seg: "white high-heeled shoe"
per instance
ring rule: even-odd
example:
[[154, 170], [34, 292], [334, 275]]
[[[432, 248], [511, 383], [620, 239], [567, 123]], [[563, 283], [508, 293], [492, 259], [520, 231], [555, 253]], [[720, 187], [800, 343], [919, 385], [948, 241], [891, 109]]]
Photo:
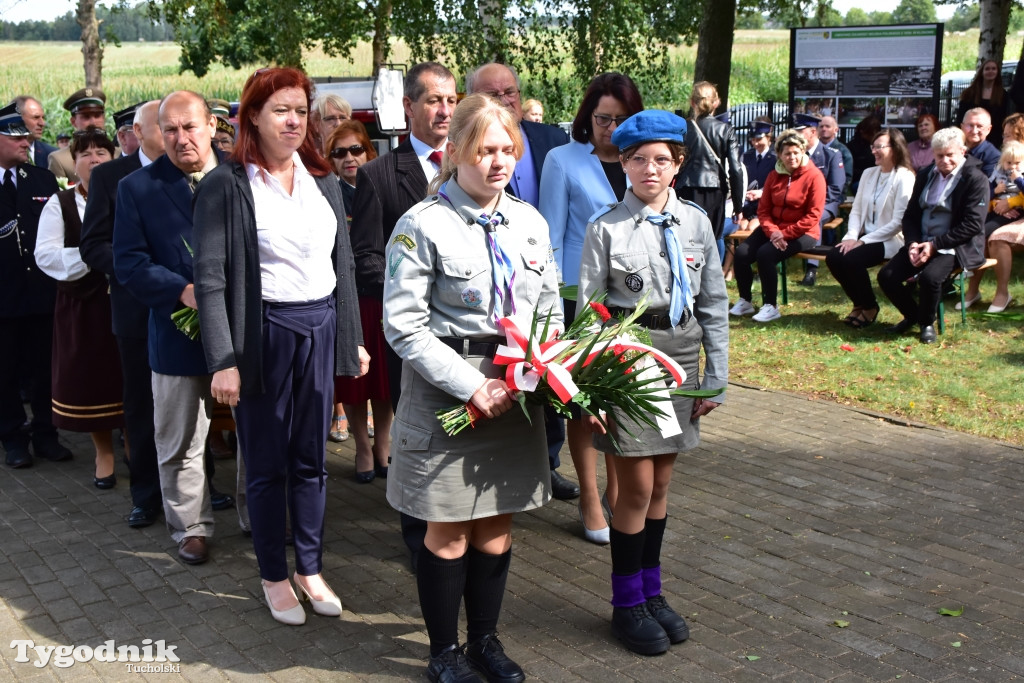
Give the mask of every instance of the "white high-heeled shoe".
[[988, 313], [1000, 313], [1006, 310], [1010, 305], [1014, 303], [1013, 297], [1009, 297], [1006, 301], [1002, 306], [998, 306], [993, 303], [987, 310]]
[[962, 308], [960, 301], [956, 303], [955, 310], [959, 311], [965, 308], [969, 309], [970, 307], [979, 302], [981, 298], [980, 292], [973, 297], [965, 298], [964, 305]]
[[606, 525], [603, 529], [592, 530], [587, 527], [584, 521], [581, 507], [579, 502], [577, 506], [579, 520], [584, 532], [584, 536], [586, 540], [592, 543], [600, 545], [605, 545], [610, 543], [610, 527]]
[[307, 591], [297, 579], [297, 573], [294, 581], [300, 592], [299, 596], [300, 602], [307, 599], [312, 605], [314, 612], [322, 616], [339, 617], [342, 613], [342, 607], [340, 599], [331, 590], [331, 597], [325, 600], [317, 600]]
[[273, 618], [281, 623], [289, 625], [301, 625], [305, 623], [306, 618], [306, 614], [301, 604], [301, 602], [291, 608], [284, 610], [279, 610], [275, 609], [268, 593], [266, 583], [261, 581], [266, 603], [271, 612]]

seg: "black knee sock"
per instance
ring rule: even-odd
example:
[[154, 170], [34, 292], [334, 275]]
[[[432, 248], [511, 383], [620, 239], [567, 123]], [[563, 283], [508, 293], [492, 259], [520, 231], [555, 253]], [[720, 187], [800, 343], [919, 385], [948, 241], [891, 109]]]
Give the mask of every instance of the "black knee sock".
[[417, 581], [420, 604], [430, 643], [430, 653], [433, 658], [450, 646], [459, 644], [458, 631], [458, 621], [463, 593], [466, 585], [467, 569], [467, 555], [454, 559], [445, 559], [435, 556], [425, 545], [418, 553]]
[[510, 564], [511, 550], [499, 555], [487, 554], [470, 546], [467, 553], [468, 561], [464, 594], [467, 619], [467, 642], [471, 643], [483, 636], [495, 632], [502, 604]]
[[667, 517], [659, 519], [653, 519], [649, 518], [645, 519], [645, 538], [641, 560], [641, 568], [652, 568], [660, 565], [660, 554], [667, 521]]
[[610, 539], [612, 566], [612, 573], [621, 576], [628, 576], [638, 573], [641, 569], [641, 563], [645, 542], [646, 529], [634, 534], [628, 534], [617, 531], [613, 526], [610, 530]]

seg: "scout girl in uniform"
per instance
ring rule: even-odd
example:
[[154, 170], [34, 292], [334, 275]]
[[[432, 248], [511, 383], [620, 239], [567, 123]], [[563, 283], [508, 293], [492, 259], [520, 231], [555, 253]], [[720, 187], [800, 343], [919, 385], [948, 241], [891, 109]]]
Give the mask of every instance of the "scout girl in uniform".
[[[525, 680], [521, 667], [505, 655], [497, 636], [497, 624], [511, 557], [511, 520], [514, 513], [539, 507], [550, 499], [550, 476], [542, 410], [534, 406], [529, 423], [491, 358], [504, 337], [497, 320], [514, 312], [551, 314], [553, 326], [561, 327], [558, 287], [546, 222], [535, 209], [503, 192], [524, 149], [517, 123], [498, 101], [483, 95], [470, 95], [458, 105], [451, 120], [446, 153], [431, 196], [411, 209], [399, 220], [386, 253], [388, 272], [384, 293], [385, 337], [403, 361], [401, 395], [393, 425], [392, 459], [387, 488], [388, 501], [398, 510], [428, 522], [424, 546], [418, 556], [417, 577], [420, 602], [430, 642], [429, 678], [433, 681], [478, 681], [470, 665], [491, 680], [514, 682]], [[435, 413], [460, 402], [472, 404], [486, 417], [464, 432], [447, 437]], [[464, 598], [469, 642], [459, 647], [458, 618]]]
[[[668, 112], [649, 110], [634, 114], [615, 131], [611, 141], [620, 148], [620, 160], [632, 184], [621, 202], [594, 216], [586, 230], [580, 274], [580, 301], [606, 292], [605, 302], [613, 314], [631, 313], [645, 296], [648, 309], [637, 322], [649, 328], [653, 346], [670, 355], [686, 372], [685, 389], [724, 389], [727, 382], [728, 334], [728, 300], [711, 223], [700, 207], [678, 199], [669, 185], [684, 162], [686, 121]], [[687, 622], [670, 607], [661, 593], [660, 552], [667, 519], [667, 494], [676, 455], [699, 444], [699, 418], [721, 404], [723, 393], [710, 400], [673, 397], [671, 404], [680, 423], [681, 433], [665, 438], [657, 428], [628, 425], [636, 440], [618, 430], [618, 452], [614, 462], [620, 488], [611, 528], [613, 634], [634, 652], [651, 655], [667, 651], [670, 642], [682, 642], [690, 634]], [[611, 453], [616, 448], [595, 418], [589, 418], [597, 447]], [[704, 382], [698, 380], [698, 357], [703, 346], [705, 357]]]

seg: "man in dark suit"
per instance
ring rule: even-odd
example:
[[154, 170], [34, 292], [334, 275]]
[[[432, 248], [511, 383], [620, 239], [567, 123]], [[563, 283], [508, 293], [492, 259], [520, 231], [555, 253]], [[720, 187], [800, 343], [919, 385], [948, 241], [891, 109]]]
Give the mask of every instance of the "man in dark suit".
[[177, 329], [170, 315], [184, 306], [196, 309], [193, 281], [193, 263], [188, 244], [192, 244], [192, 195], [195, 185], [218, 164], [211, 143], [217, 124], [203, 97], [194, 92], [180, 91], [167, 96], [160, 104], [159, 117], [166, 154], [118, 183], [113, 242], [114, 271], [119, 283], [150, 309], [148, 328], [149, 365], [152, 369], [155, 437], [165, 520], [183, 563], [198, 564], [208, 560], [207, 540], [214, 532], [211, 499], [206, 481], [204, 453], [213, 407], [209, 374], [202, 345]]
[[[30, 439], [36, 455], [55, 462], [72, 458], [71, 452], [59, 443], [51, 417], [51, 353], [55, 292], [55, 283], [38, 269], [34, 255], [39, 220], [44, 204], [58, 189], [55, 177], [49, 171], [27, 163], [30, 137], [14, 101], [0, 110], [0, 257], [0, 287], [4, 291], [0, 301], [0, 435], [9, 468], [31, 467], [32, 457], [28, 447]], [[31, 381], [32, 420], [28, 434], [22, 430], [26, 417], [19, 390], [19, 382], [24, 375]]]
[[28, 95], [19, 95], [15, 100], [17, 110], [20, 114], [29, 133], [30, 144], [29, 153], [29, 163], [43, 168], [47, 167], [47, 159], [50, 153], [57, 150], [57, 148], [43, 141], [42, 136], [46, 126], [44, 109], [38, 100]]
[[[497, 63], [489, 63], [479, 67], [467, 76], [467, 94], [482, 93], [498, 99], [511, 111], [519, 124], [525, 147], [523, 157], [517, 161], [511, 180], [506, 187], [507, 191], [537, 208], [539, 195], [539, 181], [545, 158], [551, 149], [568, 143], [568, 136], [560, 128], [523, 120], [520, 84], [517, 74], [508, 66]], [[559, 453], [565, 439], [564, 421], [552, 408], [546, 407], [545, 418], [551, 475], [552, 494], [556, 499], [567, 500], [578, 498], [580, 491], [577, 485], [563, 477], [557, 470], [560, 464]]]
[[[358, 169], [355, 195], [351, 209], [352, 221], [350, 235], [356, 266], [358, 295], [382, 298], [386, 264], [384, 254], [396, 224], [404, 213], [427, 196], [428, 183], [439, 171], [451, 117], [457, 103], [455, 78], [448, 69], [436, 62], [423, 62], [412, 67], [405, 77], [403, 103], [411, 131], [408, 138], [391, 151], [365, 164]], [[403, 537], [412, 554], [412, 569], [416, 571], [418, 551], [422, 548], [426, 522], [401, 514]], [[388, 346], [386, 359], [392, 405], [397, 406], [400, 392], [401, 360]]]
[[[821, 143], [818, 136], [818, 129], [821, 119], [811, 114], [794, 114], [795, 122], [794, 129], [798, 129], [808, 144], [807, 155], [825, 177], [827, 186], [826, 203], [819, 222], [822, 227], [839, 214], [839, 205], [843, 199], [846, 176], [842, 155], [839, 151]], [[815, 285], [817, 269], [819, 264], [817, 260], [806, 260], [805, 265], [805, 275], [800, 284], [811, 286]], [[828, 244], [834, 242], [835, 235], [826, 235], [823, 229], [821, 242]]]
[[129, 464], [133, 507], [128, 519], [129, 526], [138, 528], [154, 524], [162, 507], [156, 448], [154, 440], [152, 383], [148, 358], [147, 335], [149, 309], [126, 290], [115, 278], [112, 246], [117, 188], [122, 179], [163, 155], [164, 143], [158, 120], [159, 101], [154, 100], [139, 106], [133, 128], [142, 145], [136, 152], [102, 164], [92, 171], [89, 196], [84, 216], [80, 250], [83, 259], [88, 266], [107, 275], [110, 287], [113, 332], [117, 339], [122, 364], [125, 422], [130, 452]]
[[[937, 337], [933, 326], [943, 286], [956, 266], [969, 271], [984, 262], [985, 237], [984, 230], [989, 198], [989, 183], [977, 159], [968, 156], [963, 132], [957, 128], [946, 128], [935, 133], [932, 141], [935, 163], [919, 172], [902, 221], [905, 244], [879, 272], [878, 281], [882, 290], [904, 317], [887, 331], [902, 334], [916, 323], [920, 325], [920, 342], [927, 344], [934, 343]], [[920, 301], [914, 301], [912, 281], [917, 283]]]

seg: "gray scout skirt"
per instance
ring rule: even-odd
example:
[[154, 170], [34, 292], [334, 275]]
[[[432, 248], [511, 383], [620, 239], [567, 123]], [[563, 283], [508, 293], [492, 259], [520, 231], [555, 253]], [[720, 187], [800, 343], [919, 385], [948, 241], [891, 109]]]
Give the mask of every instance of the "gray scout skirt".
[[[641, 426], [630, 422], [625, 423], [625, 427], [635, 435], [635, 439], [621, 429], [615, 430], [618, 449], [607, 435], [594, 435], [594, 446], [601, 451], [627, 457], [637, 457], [682, 452], [696, 447], [700, 442], [699, 421], [690, 421], [693, 399], [673, 395], [672, 404], [682, 430], [681, 434], [665, 439], [657, 429], [645, 425]], [[684, 326], [666, 330], [650, 329], [652, 346], [669, 355], [682, 367], [686, 374], [686, 378], [683, 389], [692, 390], [699, 388], [698, 365], [699, 353], [704, 331], [692, 315]]]
[[[481, 418], [473, 426], [449, 438], [442, 429], [435, 411], [458, 405], [460, 401], [430, 383], [407, 364], [403, 363], [400, 400], [392, 428], [391, 462], [387, 480], [387, 500], [395, 509], [419, 519], [441, 522], [465, 521], [538, 508], [550, 500], [550, 474], [542, 407], [530, 406], [532, 426], [517, 405], [496, 419]], [[490, 378], [502, 377], [504, 368], [493, 364], [489, 358], [471, 356], [466, 360]]]

